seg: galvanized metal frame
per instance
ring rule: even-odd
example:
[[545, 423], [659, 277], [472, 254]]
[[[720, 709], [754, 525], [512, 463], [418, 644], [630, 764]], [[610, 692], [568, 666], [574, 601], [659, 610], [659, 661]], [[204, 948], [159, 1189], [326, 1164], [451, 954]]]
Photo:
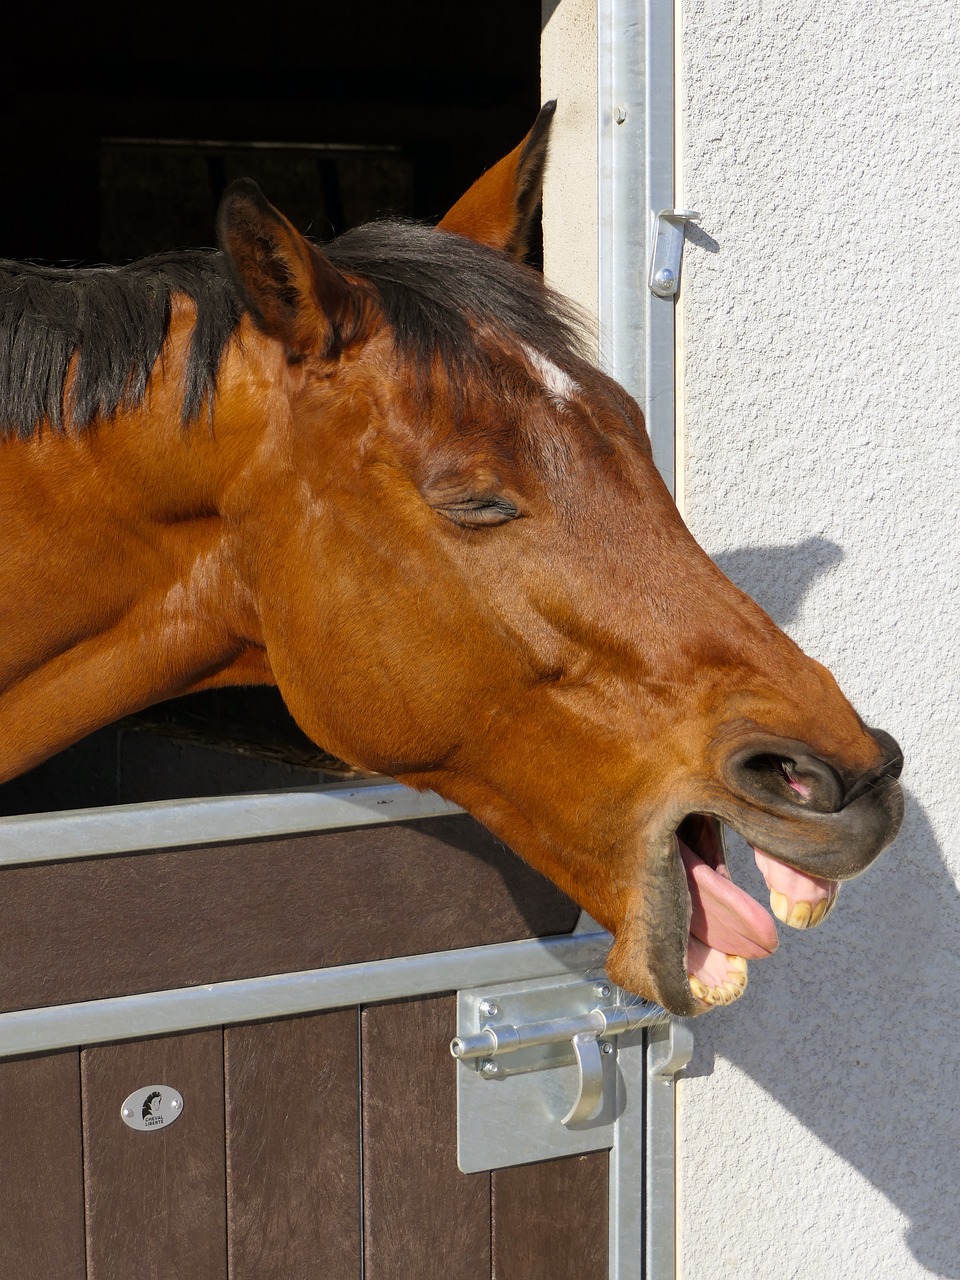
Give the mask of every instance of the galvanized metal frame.
[[[604, 367], [633, 394], [643, 408], [657, 466], [672, 494], [676, 492], [675, 298], [657, 296], [648, 286], [648, 269], [652, 258], [655, 214], [675, 205], [674, 45], [675, 0], [598, 0], [599, 297], [600, 349]], [[633, 1103], [622, 1112], [610, 1158], [610, 1280], [674, 1280], [676, 1269], [675, 1234], [675, 1072], [687, 1061], [692, 1041], [688, 1028], [667, 1022], [647, 1034], [647, 1057], [624, 1055], [623, 1069], [634, 1077], [624, 1082]]]
[[396, 822], [463, 813], [459, 807], [430, 792], [419, 793], [398, 783], [374, 779], [349, 785], [336, 783], [281, 792], [253, 793], [220, 798], [199, 798], [0, 818], [0, 867], [188, 846]]
[[653, 218], [657, 211], [674, 206], [674, 0], [599, 0], [598, 21], [599, 49], [599, 311], [601, 360], [607, 370], [636, 397], [644, 411], [657, 465], [670, 491], [675, 493], [675, 299], [659, 297], [648, 288], [647, 277], [653, 246]]
[[[575, 934], [492, 945], [23, 1010], [0, 1013], [0, 1058], [313, 1012], [390, 999], [503, 983], [554, 978], [596, 970], [612, 939], [583, 914]], [[171, 802], [0, 819], [0, 867], [207, 844], [215, 842], [389, 823], [463, 812], [432, 793], [415, 793], [399, 784], [375, 781], [352, 786], [334, 785], [288, 792]], [[644, 1271], [644, 1256], [664, 1257], [660, 1239], [672, 1222], [672, 1161], [673, 1140], [671, 1070], [682, 1061], [661, 1053], [655, 1106], [647, 1102], [651, 1075], [648, 1059], [665, 1033], [659, 1025], [645, 1052], [638, 1032], [623, 1037], [619, 1059], [616, 1133], [610, 1160], [610, 1277], [615, 1280], [667, 1273]], [[657, 1174], [652, 1180], [645, 1170], [654, 1160]]]
[[[104, 999], [0, 1014], [0, 1058], [4, 1057], [184, 1031], [455, 990], [477, 984], [542, 978], [582, 972], [594, 965], [610, 944], [610, 936], [599, 932], [490, 945]], [[451, 1072], [457, 1068], [451, 1057]]]

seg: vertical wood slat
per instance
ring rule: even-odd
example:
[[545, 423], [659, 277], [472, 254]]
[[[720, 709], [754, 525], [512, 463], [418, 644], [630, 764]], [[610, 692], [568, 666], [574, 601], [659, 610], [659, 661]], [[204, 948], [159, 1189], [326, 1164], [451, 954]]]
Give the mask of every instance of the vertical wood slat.
[[350, 1280], [361, 1276], [358, 1010], [347, 1010], [230, 1028], [225, 1031], [225, 1085], [226, 1093], [229, 1280], [314, 1280], [321, 1276]]
[[82, 1166], [79, 1053], [67, 1052], [0, 1062], [0, 1280], [82, 1280], [86, 1277]]
[[[88, 1280], [226, 1280], [223, 1060], [221, 1029], [85, 1049], [81, 1054], [84, 1124], [84, 1160], [86, 1185]], [[185, 1099], [181, 1117], [162, 1129], [139, 1133], [122, 1123], [120, 1104], [133, 1090], [151, 1084], [164, 1084], [179, 1090]]]
[[365, 1280], [490, 1280], [490, 1174], [461, 1174], [456, 1163], [456, 1076], [448, 1045], [456, 1023], [456, 997], [444, 996], [364, 1007], [361, 1017]]
[[493, 1280], [606, 1280], [608, 1273], [608, 1151], [601, 1152], [497, 1170], [492, 1174]]

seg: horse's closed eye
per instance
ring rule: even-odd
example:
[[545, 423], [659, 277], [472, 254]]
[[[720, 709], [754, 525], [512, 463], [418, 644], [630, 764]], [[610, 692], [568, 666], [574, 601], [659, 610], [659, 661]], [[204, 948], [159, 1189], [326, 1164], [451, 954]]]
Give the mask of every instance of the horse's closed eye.
[[498, 496], [492, 495], [468, 498], [435, 506], [435, 510], [460, 527], [475, 528], [499, 525], [517, 518], [520, 514], [518, 509], [511, 501]]

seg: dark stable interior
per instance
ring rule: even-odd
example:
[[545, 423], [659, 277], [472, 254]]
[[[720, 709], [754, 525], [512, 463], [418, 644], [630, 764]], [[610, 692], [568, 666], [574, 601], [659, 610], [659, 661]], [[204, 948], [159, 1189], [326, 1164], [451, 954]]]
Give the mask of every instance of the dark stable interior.
[[[382, 214], [436, 221], [482, 171], [521, 141], [539, 107], [540, 5], [532, 0], [491, 0], [480, 9], [433, 1], [402, 5], [378, 0], [355, 6], [291, 0], [279, 7], [246, 10], [217, 1], [203, 5], [177, 0], [158, 9], [103, 1], [86, 9], [25, 5], [17, 15], [18, 37], [8, 45], [10, 68], [0, 89], [0, 129], [5, 191], [0, 206], [0, 257], [66, 265], [116, 263], [164, 250], [212, 244], [215, 210], [224, 188], [237, 177], [251, 176], [301, 230], [321, 240]], [[205, 693], [162, 704], [101, 730], [30, 772], [0, 787], [0, 815], [298, 786], [353, 775], [300, 733], [275, 690], [261, 688]]]

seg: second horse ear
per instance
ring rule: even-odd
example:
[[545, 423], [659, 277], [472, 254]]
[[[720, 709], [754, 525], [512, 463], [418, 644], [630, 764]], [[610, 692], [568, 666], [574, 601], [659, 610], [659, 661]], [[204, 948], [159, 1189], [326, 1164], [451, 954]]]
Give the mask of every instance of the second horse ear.
[[556, 100], [544, 103], [530, 132], [518, 146], [479, 178], [439, 222], [438, 229], [456, 233], [490, 247], [508, 252], [519, 258], [526, 256], [530, 225], [541, 198], [543, 177], [547, 159], [550, 128], [556, 108]]

